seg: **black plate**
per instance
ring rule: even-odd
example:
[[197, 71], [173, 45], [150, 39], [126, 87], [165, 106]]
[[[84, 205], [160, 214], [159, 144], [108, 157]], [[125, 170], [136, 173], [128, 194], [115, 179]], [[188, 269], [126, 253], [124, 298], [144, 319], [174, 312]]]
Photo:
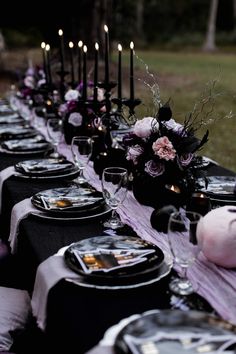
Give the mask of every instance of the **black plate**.
[[74, 164], [65, 159], [61, 158], [56, 159], [50, 158], [46, 158], [48, 159], [38, 159], [22, 161], [16, 164], [15, 166], [15, 170], [20, 173], [27, 176], [32, 176], [36, 177], [45, 176], [57, 176], [61, 174], [62, 173], [67, 173], [71, 171], [74, 171], [75, 167]]
[[[105, 202], [101, 193], [89, 188], [85, 189], [81, 187], [73, 186], [72, 187], [62, 188], [56, 188], [43, 191], [36, 193], [31, 199], [33, 205], [40, 210], [46, 213], [51, 215], [67, 217], [80, 216], [86, 216], [87, 212], [92, 212], [97, 213], [99, 209], [104, 207]], [[83, 204], [77, 201], [81, 198], [86, 198], [86, 200]]]
[[236, 202], [236, 195], [234, 194], [234, 190], [236, 183], [236, 176], [211, 176], [207, 177], [208, 184], [206, 187], [204, 179], [199, 179], [198, 182], [200, 186], [202, 191], [209, 195], [210, 198], [218, 200], [227, 201], [232, 201]]
[[[117, 285], [134, 284], [147, 281], [155, 277], [158, 277], [160, 268], [163, 263], [164, 255], [160, 248], [140, 238], [131, 236], [120, 236], [116, 235], [114, 236], [99, 236], [85, 239], [71, 245], [65, 252], [65, 260], [68, 266], [86, 279], [86, 281], [92, 284], [103, 285]], [[144, 262], [138, 263], [132, 266], [122, 267], [120, 268], [116, 266], [108, 271], [101, 270], [88, 273], [82, 268], [81, 263], [76, 255], [76, 252], [81, 252], [85, 251], [87, 255], [96, 255], [99, 249], [103, 250], [102, 254], [103, 258], [103, 263], [112, 262], [111, 260], [103, 256], [109, 254], [114, 254], [114, 251], [130, 252], [134, 251], [152, 251], [152, 253], [148, 254]]]
[[[166, 310], [146, 312], [126, 325], [117, 336], [115, 341], [114, 348], [116, 354], [127, 354], [136, 353], [143, 354], [148, 353], [148, 347], [153, 350], [149, 353], [170, 354], [191, 354], [204, 352], [205, 353], [216, 351], [222, 343], [226, 342], [226, 339], [220, 342], [214, 341], [213, 337], [227, 335], [236, 337], [236, 333], [231, 332], [232, 328], [235, 332], [235, 327], [224, 321], [203, 312], [193, 311]], [[201, 338], [205, 335], [211, 335], [211, 338], [200, 344], [197, 339]], [[229, 348], [236, 354], [236, 343]], [[187, 347], [191, 343], [196, 349]], [[161, 339], [156, 337], [162, 335]], [[184, 333], [185, 337], [180, 338]]]
[[33, 137], [33, 136], [37, 135], [37, 133], [35, 129], [28, 127], [17, 125], [7, 124], [6, 126], [4, 125], [0, 126], [0, 139], [3, 140], [12, 139]]

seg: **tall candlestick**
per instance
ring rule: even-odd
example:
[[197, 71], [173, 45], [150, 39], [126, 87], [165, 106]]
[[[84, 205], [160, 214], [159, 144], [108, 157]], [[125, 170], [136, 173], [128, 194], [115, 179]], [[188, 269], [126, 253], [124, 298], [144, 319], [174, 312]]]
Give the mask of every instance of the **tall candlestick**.
[[74, 73], [74, 64], [73, 51], [74, 45], [72, 41], [69, 42], [70, 54], [71, 70], [71, 81], [73, 87], [74, 85], [75, 80]]
[[82, 97], [85, 102], [87, 99], [87, 47], [85, 44], [83, 47], [83, 90]]
[[52, 79], [51, 70], [50, 59], [51, 61], [50, 56], [50, 45], [48, 44], [46, 44], [45, 48], [47, 56], [46, 54], [47, 69], [48, 77], [48, 83], [50, 87], [52, 84]]
[[62, 29], [59, 29], [58, 32], [58, 34], [60, 38], [60, 53], [61, 69], [62, 74], [64, 71], [64, 63], [65, 61], [64, 56], [65, 58], [64, 49], [64, 42], [63, 33]]
[[46, 84], [48, 84], [48, 77], [47, 72], [46, 57], [46, 51], [45, 53], [46, 43], [44, 42], [42, 42], [41, 45], [43, 56], [43, 68], [45, 75]]
[[121, 44], [118, 44], [118, 88], [117, 86], [118, 92], [118, 99], [121, 100], [122, 98], [122, 71], [121, 69], [122, 61], [121, 57], [122, 53], [122, 48]]
[[95, 43], [95, 55], [94, 72], [94, 101], [97, 101], [98, 95], [98, 86], [97, 88], [98, 82], [98, 53], [99, 47], [98, 43]]
[[130, 42], [130, 100], [133, 101], [134, 99], [134, 80], [133, 65], [133, 61], [134, 47], [134, 43], [132, 42]]
[[81, 81], [81, 51], [83, 44], [84, 43], [80, 40], [78, 43], [78, 81], [79, 85]]
[[108, 86], [109, 82], [109, 33], [107, 25], [104, 25], [105, 37], [105, 81], [104, 79], [106, 87]]

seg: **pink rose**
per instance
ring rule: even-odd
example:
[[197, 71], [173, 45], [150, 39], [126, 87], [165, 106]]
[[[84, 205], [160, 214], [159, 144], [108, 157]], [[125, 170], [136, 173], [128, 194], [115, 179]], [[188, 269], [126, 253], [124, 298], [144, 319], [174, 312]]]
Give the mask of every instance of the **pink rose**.
[[154, 132], [158, 131], [159, 127], [159, 124], [155, 118], [151, 117], [145, 117], [141, 120], [139, 120], [135, 123], [133, 133], [134, 131], [134, 134], [141, 138], [145, 138], [149, 137], [152, 132]]
[[129, 146], [126, 157], [127, 160], [131, 160], [134, 164], [137, 164], [138, 162], [138, 157], [143, 153], [143, 149], [142, 147], [138, 145], [135, 145], [130, 147]]
[[191, 153], [187, 153], [182, 155], [179, 157], [180, 164], [183, 166], [188, 166], [192, 160], [194, 155]]
[[164, 136], [164, 137], [159, 138], [153, 143], [152, 148], [154, 152], [155, 155], [160, 156], [158, 157], [167, 161], [171, 160], [175, 160], [174, 159], [176, 155], [176, 151], [173, 146], [168, 137]]

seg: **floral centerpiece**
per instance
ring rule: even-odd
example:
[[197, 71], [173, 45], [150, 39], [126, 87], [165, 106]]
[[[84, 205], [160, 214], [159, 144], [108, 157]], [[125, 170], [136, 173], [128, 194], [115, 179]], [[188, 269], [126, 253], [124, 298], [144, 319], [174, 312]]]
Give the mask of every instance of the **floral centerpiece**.
[[130, 161], [134, 177], [133, 189], [135, 197], [143, 204], [149, 205], [156, 208], [170, 204], [177, 206], [184, 204], [189, 195], [195, 188], [195, 181], [196, 167], [199, 160], [196, 154], [208, 140], [208, 130], [201, 139], [195, 137], [196, 129], [195, 122], [191, 115], [185, 119], [183, 124], [177, 123], [172, 117], [172, 112], [168, 102], [159, 108], [156, 117], [146, 117], [135, 122], [132, 133], [127, 134], [124, 138], [123, 142], [126, 147], [126, 159]]
[[83, 85], [81, 84], [75, 89], [69, 89], [65, 94], [64, 98], [65, 102], [60, 105], [58, 111], [59, 115], [64, 118], [65, 126], [65, 138], [67, 143], [71, 142], [73, 136], [78, 135], [92, 135], [99, 124], [99, 116], [104, 113], [103, 110], [103, 106], [104, 94], [102, 89], [98, 89], [98, 93], [97, 100], [102, 103], [99, 108], [99, 113], [95, 108], [93, 104], [93, 83], [89, 82], [87, 87], [88, 101], [84, 102], [82, 98]]

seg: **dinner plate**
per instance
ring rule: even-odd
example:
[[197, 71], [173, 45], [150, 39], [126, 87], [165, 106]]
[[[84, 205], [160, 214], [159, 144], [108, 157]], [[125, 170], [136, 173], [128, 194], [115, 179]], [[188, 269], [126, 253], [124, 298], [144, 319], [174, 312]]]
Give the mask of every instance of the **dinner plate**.
[[29, 127], [25, 127], [21, 125], [17, 125], [7, 124], [8, 125], [4, 125], [0, 126], [0, 139], [5, 140], [11, 139], [32, 137], [36, 135], [37, 133], [35, 129]]
[[86, 278], [88, 282], [98, 285], [128, 285], [143, 281], [148, 281], [158, 276], [160, 268], [164, 260], [164, 254], [160, 248], [138, 237], [128, 236], [98, 236], [82, 240], [71, 245], [65, 252], [65, 259], [68, 266], [79, 274]]
[[8, 154], [25, 154], [38, 153], [48, 151], [52, 149], [52, 145], [48, 142], [44, 140], [40, 141], [37, 141], [33, 138], [28, 138], [30, 139], [12, 140], [4, 141], [0, 146], [0, 152]]
[[85, 213], [77, 213], [79, 214], [74, 213], [73, 215], [69, 216], [68, 215], [65, 217], [61, 215], [51, 215], [44, 213], [32, 213], [30, 214], [38, 218], [52, 220], [67, 222], [73, 221], [77, 221], [90, 220], [98, 218], [99, 219], [104, 217], [111, 212], [111, 208], [106, 205], [105, 205], [100, 208], [95, 210], [90, 210]]
[[80, 172], [78, 171], [77, 167], [75, 167], [69, 171], [63, 171], [56, 173], [58, 174], [46, 175], [42, 175], [36, 176], [28, 175], [17, 172], [14, 176], [20, 179], [45, 180], [64, 180], [62, 179], [72, 180], [79, 176]]
[[75, 169], [75, 165], [71, 162], [63, 158], [47, 158], [43, 159], [38, 159], [22, 161], [16, 164], [14, 169], [24, 175], [36, 177], [57, 175], [61, 173], [65, 173], [76, 170]]
[[202, 191], [209, 195], [209, 196], [212, 200], [223, 201], [236, 202], [236, 193], [235, 195], [234, 190], [236, 183], [236, 176], [210, 176], [206, 178], [207, 182], [207, 186], [204, 179], [202, 178], [198, 179], [198, 183]]
[[31, 199], [33, 205], [40, 210], [52, 215], [67, 217], [74, 216], [86, 216], [88, 212], [96, 212], [104, 206], [105, 202], [101, 192], [98, 192], [91, 188], [85, 188], [72, 186], [72, 187], [50, 189], [36, 193]]
[[[188, 311], [172, 310], [155, 310], [146, 312], [138, 316], [121, 329], [115, 340], [114, 349], [116, 354], [144, 354], [148, 353], [169, 354], [180, 354], [184, 353], [188, 354], [205, 353], [236, 353], [236, 338], [235, 327], [227, 322], [206, 313], [192, 310]], [[223, 350], [227, 348], [227, 351]]]
[[130, 283], [112, 284], [103, 284], [91, 281], [86, 277], [82, 276], [78, 276], [78, 279], [73, 278], [66, 278], [67, 281], [80, 286], [88, 288], [92, 288], [104, 290], [117, 290], [132, 289], [150, 285], [159, 281], [163, 278], [167, 276], [170, 272], [172, 268], [173, 264], [173, 262], [172, 258], [168, 255], [164, 253], [164, 259], [154, 277], [143, 279], [135, 279], [135, 283], [130, 279]]

